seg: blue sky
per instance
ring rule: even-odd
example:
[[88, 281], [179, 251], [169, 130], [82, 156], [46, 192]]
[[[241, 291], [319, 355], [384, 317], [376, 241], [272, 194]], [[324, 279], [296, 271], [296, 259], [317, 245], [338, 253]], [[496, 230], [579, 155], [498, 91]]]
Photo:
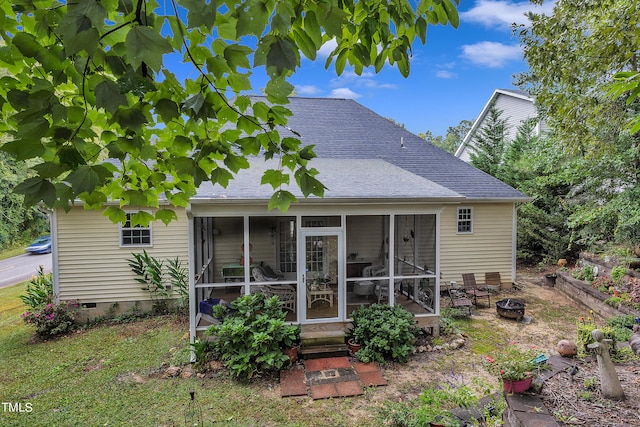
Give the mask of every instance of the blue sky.
[[[301, 67], [291, 79], [299, 96], [352, 98], [379, 114], [404, 124], [409, 131], [418, 133], [430, 130], [436, 135], [444, 135], [449, 126], [454, 126], [464, 119], [475, 120], [495, 88], [513, 88], [513, 75], [524, 71], [528, 68], [522, 59], [522, 51], [516, 37], [512, 36], [511, 22], [526, 23], [525, 12], [529, 10], [543, 11], [526, 1], [492, 0], [460, 0], [460, 24], [457, 30], [451, 27], [435, 26], [428, 28], [426, 46], [416, 43], [411, 64], [411, 72], [408, 78], [403, 78], [396, 68], [387, 67], [378, 74], [366, 71], [359, 77], [347, 68], [341, 77], [337, 77], [334, 68], [324, 69], [326, 54], [313, 62], [304, 58]], [[550, 12], [553, 2], [545, 2], [544, 10]], [[332, 46], [326, 46], [329, 52]]]

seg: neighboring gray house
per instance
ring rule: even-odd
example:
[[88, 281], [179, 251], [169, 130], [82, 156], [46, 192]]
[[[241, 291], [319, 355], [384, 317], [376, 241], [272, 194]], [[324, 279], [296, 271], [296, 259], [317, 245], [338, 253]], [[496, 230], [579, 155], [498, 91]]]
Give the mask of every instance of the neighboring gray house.
[[[495, 104], [496, 109], [502, 111], [502, 118], [507, 120], [506, 136], [509, 141], [513, 140], [516, 135], [518, 126], [525, 121], [537, 117], [537, 110], [534, 104], [534, 98], [530, 97], [526, 92], [520, 90], [506, 89], [495, 89], [491, 96], [474, 122], [471, 128], [456, 151], [455, 156], [467, 162], [470, 162], [470, 147], [474, 145], [474, 134], [484, 126], [486, 116], [493, 104]], [[536, 131], [537, 135], [549, 130], [546, 124], [543, 120], [537, 122]]]
[[[190, 288], [190, 332], [193, 337], [211, 322], [209, 299], [233, 300], [239, 296], [256, 292], [279, 295], [286, 303], [288, 321], [301, 324], [348, 322], [354, 308], [372, 303], [401, 304], [414, 313], [422, 325], [436, 325], [439, 321], [440, 282], [461, 281], [462, 273], [476, 273], [481, 282], [486, 272], [500, 272], [504, 284], [508, 286], [516, 279], [516, 204], [529, 200], [527, 196], [349, 99], [292, 98], [286, 107], [293, 111], [288, 126], [300, 134], [303, 145], [313, 145], [318, 158], [308, 163], [319, 171], [318, 179], [326, 185], [325, 197], [301, 198], [285, 213], [267, 209], [272, 188], [259, 182], [262, 171], [278, 161], [250, 158], [251, 168], [240, 171], [227, 188], [204, 183], [185, 209], [175, 209], [179, 219], [168, 225], [150, 223], [149, 227], [133, 227], [129, 224], [113, 224], [99, 212], [76, 206], [67, 213], [57, 209], [52, 215], [54, 290], [61, 300], [80, 299], [89, 317], [111, 310], [126, 310], [138, 301], [148, 304], [149, 296], [141, 290], [125, 259], [144, 249], [150, 256], [188, 260]], [[278, 278], [263, 269], [267, 267], [283, 273]], [[299, 189], [289, 188], [300, 197]]]

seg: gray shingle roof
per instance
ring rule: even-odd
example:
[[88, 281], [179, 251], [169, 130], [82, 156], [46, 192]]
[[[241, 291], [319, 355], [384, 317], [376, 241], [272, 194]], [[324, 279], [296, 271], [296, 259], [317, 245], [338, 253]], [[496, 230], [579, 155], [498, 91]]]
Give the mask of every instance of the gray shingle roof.
[[[455, 201], [463, 199], [462, 195], [382, 160], [376, 159], [363, 159], [356, 162], [348, 159], [336, 159], [316, 158], [309, 162], [309, 166], [317, 169], [320, 173], [319, 179], [327, 188], [323, 200], [350, 199], [382, 199], [434, 201]], [[201, 185], [196, 196], [191, 198], [193, 202], [215, 199], [238, 200], [261, 200], [268, 199], [274, 191], [270, 185], [258, 185], [265, 170], [278, 168], [278, 160], [266, 160], [259, 158], [251, 158], [250, 168], [241, 170], [226, 188], [206, 182]], [[304, 196], [296, 185], [282, 187], [300, 198]], [[309, 199], [318, 199], [316, 196]]]
[[304, 145], [315, 144], [314, 150], [319, 158], [348, 159], [381, 159], [471, 199], [498, 200], [528, 200], [527, 196], [493, 177], [481, 171], [439, 148], [431, 144], [354, 101], [345, 99], [309, 98], [293, 97], [287, 106], [293, 113], [288, 125], [300, 135]]

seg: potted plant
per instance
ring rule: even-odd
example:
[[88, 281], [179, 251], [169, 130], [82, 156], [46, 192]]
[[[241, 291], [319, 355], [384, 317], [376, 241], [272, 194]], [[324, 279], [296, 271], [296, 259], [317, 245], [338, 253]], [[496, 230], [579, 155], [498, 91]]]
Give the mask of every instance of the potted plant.
[[541, 365], [546, 359], [543, 355], [531, 348], [527, 349], [521, 347], [516, 343], [507, 346], [499, 351], [495, 352], [492, 356], [484, 356], [487, 363], [488, 370], [502, 378], [504, 391], [508, 393], [520, 393], [529, 389], [533, 379], [537, 374]]
[[280, 341], [283, 354], [287, 355], [291, 363], [295, 363], [297, 360], [298, 353], [300, 349], [300, 325], [288, 325], [283, 329], [283, 334]]

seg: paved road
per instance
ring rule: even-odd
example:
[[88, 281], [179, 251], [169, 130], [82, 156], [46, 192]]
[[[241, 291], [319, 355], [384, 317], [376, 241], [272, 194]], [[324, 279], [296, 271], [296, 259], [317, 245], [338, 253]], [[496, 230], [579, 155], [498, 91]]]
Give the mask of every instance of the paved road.
[[38, 255], [25, 254], [0, 261], [0, 288], [12, 285], [29, 279], [36, 274], [40, 265], [44, 266], [45, 272], [50, 272], [52, 267], [52, 255], [48, 254]]

